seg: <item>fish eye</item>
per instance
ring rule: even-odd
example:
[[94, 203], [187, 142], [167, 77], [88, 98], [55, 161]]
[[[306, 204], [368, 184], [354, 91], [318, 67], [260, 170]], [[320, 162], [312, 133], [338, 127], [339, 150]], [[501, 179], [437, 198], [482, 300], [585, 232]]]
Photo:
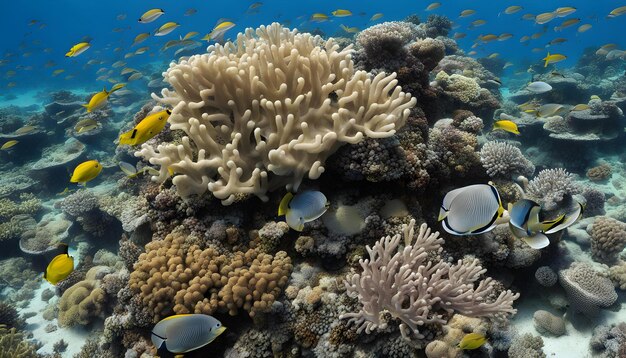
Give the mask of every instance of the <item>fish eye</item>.
[[220, 325], [220, 323], [219, 323], [215, 326], [219, 327]]

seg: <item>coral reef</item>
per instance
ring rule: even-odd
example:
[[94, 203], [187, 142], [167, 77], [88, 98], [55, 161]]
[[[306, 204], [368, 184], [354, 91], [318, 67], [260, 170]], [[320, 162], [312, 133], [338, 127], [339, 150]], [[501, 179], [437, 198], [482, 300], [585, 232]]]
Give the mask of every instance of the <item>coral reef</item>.
[[626, 223], [604, 216], [595, 218], [591, 228], [591, 254], [594, 260], [608, 264], [612, 264], [616, 262], [620, 253], [621, 253], [626, 245]]
[[494, 178], [500, 177], [505, 178], [509, 178], [521, 175], [530, 177], [534, 172], [535, 168], [533, 164], [521, 153], [520, 149], [506, 142], [491, 141], [484, 144], [480, 152], [480, 160], [488, 175]]
[[31, 343], [27, 340], [25, 334], [19, 331], [15, 328], [8, 329], [4, 326], [0, 326], [0, 358], [33, 358], [40, 357], [40, 355], [36, 353], [38, 347]]
[[618, 323], [620, 324], [604, 325], [599, 325], [594, 328], [592, 337], [590, 341], [590, 347], [595, 356], [605, 358], [613, 358], [622, 357], [626, 351], [626, 323]]
[[[164, 181], [172, 170], [176, 175], [172, 178], [179, 194], [184, 197], [209, 191], [224, 204], [231, 204], [240, 194], [253, 194], [267, 201], [266, 191], [284, 185], [290, 190], [297, 190], [303, 178], [316, 179], [324, 172], [324, 161], [344, 143], [357, 143], [365, 137], [383, 138], [393, 135], [404, 123], [416, 100], [396, 86], [395, 75], [379, 74], [373, 77], [365, 71], [354, 71], [349, 48], [340, 51], [332, 39], [323, 42], [321, 38], [291, 31], [276, 23], [239, 35], [236, 43], [217, 44], [209, 48], [209, 54], [193, 56], [170, 67], [164, 76], [174, 90], [164, 89], [158, 101], [173, 107], [169, 121], [172, 130], [183, 130], [186, 135], [180, 144], [164, 143], [155, 148], [145, 144], [137, 155], [161, 167], [158, 181]], [[287, 57], [270, 56], [274, 46]], [[256, 53], [252, 66], [249, 60], [249, 53]], [[269, 72], [268, 67], [277, 69]]]
[[[455, 312], [472, 316], [500, 319], [516, 312], [511, 303], [520, 295], [507, 291], [500, 292], [494, 300], [487, 299], [494, 294], [495, 285], [491, 278], [484, 279], [474, 288], [474, 284], [486, 270], [481, 267], [478, 260], [464, 262], [460, 260], [453, 265], [444, 261], [429, 260], [429, 253], [440, 253], [443, 239], [439, 238], [438, 232], [432, 233], [426, 224], [422, 224], [416, 237], [414, 231], [415, 220], [403, 228], [403, 234], [384, 237], [371, 248], [367, 247], [369, 258], [359, 262], [363, 272], [350, 275], [345, 283], [348, 293], [357, 296], [362, 305], [358, 312], [344, 314], [340, 317], [356, 324], [358, 332], [364, 331], [368, 333], [385, 329], [392, 319], [400, 320], [400, 331], [405, 338], [409, 339], [413, 336], [419, 339], [424, 338], [417, 327], [426, 324], [446, 324], [445, 314]], [[401, 241], [407, 246], [401, 251], [397, 251]]]
[[540, 266], [535, 272], [535, 278], [539, 284], [545, 287], [552, 287], [557, 283], [558, 279], [558, 275], [548, 266]]
[[96, 277], [101, 269], [100, 267], [94, 267], [87, 272], [85, 279], [71, 286], [64, 292], [59, 301], [59, 310], [58, 319], [59, 325], [69, 327], [76, 325], [88, 325], [97, 317], [103, 317], [107, 300], [107, 296], [99, 281]]

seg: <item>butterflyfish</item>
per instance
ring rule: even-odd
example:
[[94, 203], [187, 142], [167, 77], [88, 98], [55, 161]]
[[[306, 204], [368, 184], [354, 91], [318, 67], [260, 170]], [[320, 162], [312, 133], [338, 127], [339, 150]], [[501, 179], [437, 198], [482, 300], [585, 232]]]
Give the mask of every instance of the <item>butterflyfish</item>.
[[62, 251], [62, 253], [54, 257], [48, 265], [44, 273], [43, 278], [49, 282], [54, 285], [63, 280], [73, 272], [74, 268], [74, 261], [73, 257], [68, 254], [68, 244], [60, 244], [59, 247]]
[[119, 142], [120, 145], [138, 145], [144, 143], [158, 134], [164, 128], [171, 113], [171, 110], [164, 110], [148, 115], [142, 120], [131, 130], [120, 135]]
[[278, 211], [278, 216], [285, 216], [285, 220], [291, 229], [301, 232], [304, 228], [304, 224], [315, 220], [323, 215], [327, 210], [330, 204], [324, 194], [318, 191], [304, 191], [295, 195], [289, 192], [284, 196], [280, 203]]
[[454, 235], [472, 235], [484, 233], [493, 229], [496, 225], [497, 219], [501, 217], [504, 211], [501, 198], [497, 190], [493, 185], [487, 184], [475, 184], [450, 191], [445, 196], [439, 212], [439, 218], [445, 231]]
[[171, 353], [178, 354], [182, 354], [196, 350], [209, 344], [213, 341], [226, 330], [220, 321], [211, 316], [202, 314], [180, 314], [167, 317], [157, 323], [154, 327], [151, 333], [151, 339], [158, 351], [163, 349]]
[[75, 168], [69, 182], [78, 183], [84, 185], [88, 182], [94, 179], [99, 175], [102, 170], [102, 165], [96, 160], [90, 160], [84, 162], [80, 164]]

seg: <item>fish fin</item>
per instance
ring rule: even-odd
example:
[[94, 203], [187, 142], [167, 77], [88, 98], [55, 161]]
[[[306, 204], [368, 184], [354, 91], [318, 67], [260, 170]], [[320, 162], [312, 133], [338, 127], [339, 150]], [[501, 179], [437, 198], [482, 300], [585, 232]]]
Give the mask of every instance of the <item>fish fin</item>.
[[68, 255], [69, 245], [65, 243], [59, 243], [58, 247], [61, 251], [61, 255], [62, 254]]
[[543, 232], [547, 232], [561, 224], [564, 220], [566, 216], [565, 214], [561, 214], [556, 219], [544, 221], [543, 220], [540, 224], [542, 233]]
[[444, 220], [447, 216], [449, 212], [449, 210], [445, 209], [442, 205], [440, 208], [439, 214], [438, 221], [440, 221]]
[[89, 108], [89, 105], [87, 104], [83, 104], [80, 106], [83, 106], [85, 108]]
[[122, 145], [133, 145], [135, 144], [133, 140], [134, 137], [137, 131], [136, 129], [133, 129], [120, 135], [119, 140], [119, 144]]
[[287, 192], [283, 198], [281, 200], [278, 210], [278, 216], [285, 216], [289, 208], [289, 204], [290, 202], [293, 198], [293, 193], [289, 192]]
[[546, 58], [545, 57], [544, 61], [545, 59], [544, 68], [547, 67], [548, 63], [549, 65], [549, 60], [550, 54], [548, 51]]
[[541, 249], [547, 247], [550, 243], [550, 242], [547, 236], [542, 233], [537, 233], [537, 234], [531, 237], [526, 237], [522, 239], [522, 240], [532, 248], [537, 249]]

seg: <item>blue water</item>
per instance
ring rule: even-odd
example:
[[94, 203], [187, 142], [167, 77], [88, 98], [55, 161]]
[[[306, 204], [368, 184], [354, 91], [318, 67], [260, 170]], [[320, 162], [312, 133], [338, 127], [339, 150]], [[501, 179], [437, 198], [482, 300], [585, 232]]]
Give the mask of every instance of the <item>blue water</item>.
[[[441, 7], [432, 11], [424, 11], [428, 3], [415, 1], [371, 2], [339, 1], [328, 2], [266, 1], [252, 14], [246, 12], [252, 2], [242, 1], [209, 2], [205, 1], [112, 1], [90, 2], [71, 0], [55, 2], [36, 0], [21, 2], [3, 2], [3, 13], [8, 15], [0, 24], [0, 31], [4, 34], [0, 49], [8, 63], [1, 67], [0, 87], [9, 93], [18, 93], [31, 88], [52, 89], [83, 87], [98, 89], [108, 83], [97, 83], [95, 71], [123, 59], [125, 54], [145, 45], [151, 47], [147, 53], [126, 60], [128, 67], [139, 66], [148, 61], [166, 64], [171, 60], [175, 49], [171, 49], [164, 53], [159, 50], [164, 43], [194, 30], [202, 35], [209, 33], [220, 17], [233, 20], [237, 26], [229, 31], [226, 36], [233, 36], [244, 28], [279, 21], [301, 29], [320, 29], [328, 35], [341, 33], [340, 24], [362, 29], [372, 24], [369, 20], [374, 13], [383, 13], [384, 17], [375, 22], [400, 20], [414, 13], [424, 20], [430, 14], [438, 14], [450, 17], [458, 27], [451, 32], [467, 33], [466, 37], [457, 41], [467, 53], [479, 35], [511, 33], [515, 36], [507, 41], [486, 43], [476, 49], [478, 57], [498, 53], [503, 60], [519, 65], [507, 69], [512, 72], [526, 69], [529, 63], [539, 63], [548, 50], [565, 55], [569, 58], [558, 66], [573, 65], [584, 49], [615, 42], [620, 49], [626, 45], [623, 35], [626, 17], [609, 19], [605, 16], [614, 8], [622, 4], [617, 1], [496, 2], [483, 0], [470, 2], [454, 1], [443, 1]], [[554, 10], [560, 6], [575, 6], [579, 11], [565, 18], [557, 18], [543, 26], [520, 18], [524, 13], [537, 14]], [[173, 32], [163, 37], [150, 37], [144, 43], [131, 47], [134, 37], [143, 32], [151, 32], [167, 21], [175, 21], [182, 25]], [[352, 10], [352, 17], [333, 18], [323, 23], [311, 23], [307, 21], [313, 13], [329, 14], [337, 8]], [[91, 37], [91, 49], [76, 58], [64, 58], [66, 51], [85, 36]], [[154, 7], [165, 9], [165, 15], [150, 24], [137, 23], [137, 19], [145, 11]], [[560, 32], [553, 30], [562, 20], [580, 17], [581, 22]], [[544, 48], [548, 42], [557, 37], [567, 38], [568, 42], [534, 53], [532, 48]], [[521, 37], [544, 31], [544, 27], [548, 30], [541, 38], [522, 44], [518, 41]], [[499, 14], [509, 5], [523, 5], [523, 10], [511, 15]], [[459, 19], [458, 14], [465, 9], [475, 9], [477, 14]], [[577, 33], [577, 27], [585, 23], [592, 24], [592, 28], [584, 33]], [[471, 22], [479, 19], [487, 20], [487, 24], [471, 29]], [[185, 11], [192, 8], [198, 10], [193, 16], [184, 16]], [[103, 60], [104, 64], [86, 65], [92, 59]], [[55, 77], [50, 74], [58, 68], [66, 71]], [[17, 75], [10, 77], [5, 72], [15, 70]], [[127, 15], [123, 21], [116, 18], [121, 14]], [[5, 87], [12, 82], [16, 83], [14, 88]], [[51, 60], [55, 66], [44, 67]], [[29, 26], [30, 20], [37, 20], [36, 24]], [[113, 50], [118, 47], [122, 48], [117, 53]], [[75, 78], [65, 79], [69, 74]]]

